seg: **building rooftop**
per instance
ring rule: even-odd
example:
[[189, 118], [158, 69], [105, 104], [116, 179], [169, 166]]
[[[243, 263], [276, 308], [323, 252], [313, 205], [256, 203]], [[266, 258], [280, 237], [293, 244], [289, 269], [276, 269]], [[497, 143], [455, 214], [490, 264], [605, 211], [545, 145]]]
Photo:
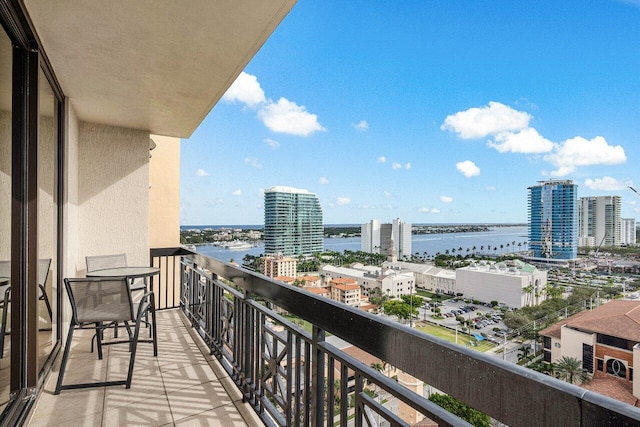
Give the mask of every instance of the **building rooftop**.
[[613, 300], [593, 310], [579, 313], [540, 331], [541, 335], [559, 337], [558, 332], [562, 326], [566, 326], [577, 329], [613, 336], [638, 342], [640, 342], [640, 302], [627, 300]]

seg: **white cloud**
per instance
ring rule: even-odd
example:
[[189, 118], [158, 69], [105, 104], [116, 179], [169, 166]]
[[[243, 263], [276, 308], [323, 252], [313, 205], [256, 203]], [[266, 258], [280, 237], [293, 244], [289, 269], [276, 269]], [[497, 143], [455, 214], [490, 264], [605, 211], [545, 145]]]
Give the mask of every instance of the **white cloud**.
[[328, 179], [325, 177], [320, 177], [319, 182], [319, 184], [325, 185], [329, 183]]
[[528, 154], [533, 153], [544, 153], [552, 151], [554, 144], [540, 135], [534, 128], [526, 128], [516, 133], [512, 132], [502, 132], [496, 135], [494, 141], [490, 141], [486, 144], [490, 147], [495, 148], [498, 152], [503, 153], [507, 152]]
[[258, 169], [262, 169], [262, 165], [259, 162], [257, 158], [248, 157], [244, 159], [244, 162], [245, 164]]
[[567, 140], [563, 143], [557, 146], [555, 152], [544, 156], [544, 160], [556, 166], [557, 170], [551, 172], [551, 176], [565, 176], [574, 171], [577, 166], [602, 165], [610, 165], [626, 163], [626, 156], [624, 150], [621, 146], [610, 146], [604, 137], [598, 136], [590, 140], [579, 136]]
[[397, 162], [393, 162], [392, 167], [393, 171], [394, 170], [402, 169], [402, 165], [401, 164]]
[[494, 191], [496, 190], [495, 186], [486, 186], [484, 189], [484, 191]]
[[467, 178], [480, 175], [480, 169], [471, 161], [467, 160], [465, 161], [456, 163], [456, 169], [460, 172]]
[[196, 175], [200, 177], [209, 176], [210, 174], [206, 171], [203, 169], [197, 169], [196, 174]]
[[272, 149], [275, 150], [279, 148], [280, 147], [280, 143], [279, 142], [269, 138], [267, 138], [263, 141]]
[[336, 202], [338, 206], [343, 206], [349, 204], [351, 200], [347, 197], [338, 197]]
[[411, 162], [410, 164], [409, 162], [405, 164], [405, 168], [406, 170], [410, 170], [411, 168]]
[[387, 160], [385, 156], [381, 156], [377, 158], [377, 163], [385, 163]]
[[440, 210], [436, 208], [431, 208], [423, 207], [418, 210], [418, 211], [422, 213], [437, 214], [441, 213], [440, 212]]
[[239, 101], [251, 107], [255, 107], [265, 102], [266, 102], [265, 94], [258, 81], [256, 76], [244, 72], [243, 71], [229, 88], [223, 96], [223, 99], [228, 102], [234, 102]]
[[242, 194], [242, 190], [240, 189], [238, 189], [234, 191], [231, 194], [234, 196], [241, 196]]
[[385, 204], [380, 207], [383, 209], [387, 209], [385, 210], [391, 209], [395, 209], [394, 205], [389, 204]]
[[387, 191], [383, 191], [385, 192], [383, 193], [385, 198], [391, 198], [393, 196], [391, 192]]
[[480, 107], [476, 107], [447, 116], [440, 129], [456, 133], [461, 139], [475, 139], [484, 137], [488, 135], [509, 131], [518, 131], [527, 127], [532, 117], [528, 113], [515, 110], [501, 103], [492, 101], [486, 106]]
[[299, 136], [308, 136], [318, 131], [326, 131], [326, 129], [319, 124], [317, 115], [309, 113], [304, 106], [300, 106], [293, 102], [282, 97], [276, 102], [270, 102], [258, 111], [258, 117], [262, 120], [266, 127], [275, 132], [284, 133]]
[[358, 123], [353, 125], [354, 128], [359, 131], [367, 131], [369, 127], [368, 122], [364, 120], [362, 120]]
[[441, 195], [440, 197], [440, 201], [444, 203], [449, 203], [453, 202], [453, 198], [448, 196]]
[[590, 179], [586, 179], [584, 185], [590, 189], [594, 190], [605, 191], [624, 190], [627, 186], [627, 185], [609, 176], [606, 176], [602, 178]]
[[264, 197], [265, 189], [263, 188], [259, 188], [258, 193], [258, 194], [260, 197]]

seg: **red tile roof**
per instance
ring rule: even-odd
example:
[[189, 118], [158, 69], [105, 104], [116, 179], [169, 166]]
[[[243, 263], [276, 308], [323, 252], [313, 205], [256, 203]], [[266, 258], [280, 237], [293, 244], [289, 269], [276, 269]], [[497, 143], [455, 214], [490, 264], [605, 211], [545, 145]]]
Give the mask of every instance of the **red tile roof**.
[[604, 304], [596, 309], [579, 313], [555, 324], [539, 332], [542, 335], [559, 337], [558, 333], [563, 324], [570, 327], [596, 333], [604, 334], [634, 341], [640, 342], [640, 302], [627, 300], [615, 300]]

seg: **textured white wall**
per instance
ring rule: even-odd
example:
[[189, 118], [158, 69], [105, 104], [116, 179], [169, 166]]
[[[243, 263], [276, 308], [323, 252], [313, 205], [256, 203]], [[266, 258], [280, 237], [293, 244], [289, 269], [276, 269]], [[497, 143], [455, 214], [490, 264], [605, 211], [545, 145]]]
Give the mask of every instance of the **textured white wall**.
[[11, 236], [11, 139], [11, 112], [0, 111], [0, 259], [5, 260], [10, 259]]
[[82, 271], [86, 269], [84, 261], [85, 256], [126, 253], [129, 265], [148, 265], [149, 261], [149, 132], [89, 123], [80, 123], [78, 137], [78, 263]]
[[563, 326], [561, 332], [562, 342], [561, 353], [561, 357], [571, 357], [576, 359], [582, 361], [582, 344], [586, 344], [595, 346], [596, 340], [596, 334], [593, 334], [581, 332], [574, 329]]
[[149, 162], [150, 175], [149, 204], [150, 213], [149, 228], [149, 241], [150, 247], [173, 247], [180, 246], [180, 138], [152, 135], [151, 138], [157, 146], [151, 152], [151, 158]]

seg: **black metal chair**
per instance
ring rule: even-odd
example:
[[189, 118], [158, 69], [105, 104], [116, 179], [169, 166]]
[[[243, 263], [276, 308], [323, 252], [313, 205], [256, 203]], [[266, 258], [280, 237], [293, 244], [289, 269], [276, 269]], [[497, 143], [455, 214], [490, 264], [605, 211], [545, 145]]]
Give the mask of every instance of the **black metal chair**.
[[[156, 319], [153, 292], [145, 293], [139, 303], [134, 303], [131, 296], [130, 278], [100, 278], [64, 279], [65, 287], [72, 307], [72, 317], [56, 386], [55, 394], [59, 394], [61, 390], [94, 387], [124, 385], [128, 390], [131, 386], [132, 378], [138, 342], [153, 342], [153, 355], [157, 357]], [[103, 359], [102, 346], [107, 345], [125, 343], [129, 344], [130, 357], [128, 371], [126, 380], [110, 381], [64, 385], [63, 381], [75, 329], [92, 329], [96, 331], [98, 358]], [[128, 339], [103, 342], [103, 333], [106, 329], [114, 327], [118, 322], [124, 322], [129, 332]], [[150, 314], [151, 320], [152, 340], [139, 340], [140, 326], [146, 313]], [[135, 324], [132, 332], [129, 326], [129, 321]]]
[[[11, 289], [10, 282], [0, 285], [0, 309], [2, 309], [2, 318], [0, 322], [0, 359], [4, 357], [4, 339], [6, 334], [7, 316], [9, 305], [11, 301]], [[40, 259], [38, 265], [38, 274], [39, 300], [44, 302], [48, 312], [50, 320], [52, 320], [52, 309], [45, 288], [50, 268], [51, 258]], [[11, 273], [11, 261], [0, 261], [0, 277], [10, 277]], [[49, 328], [40, 330], [51, 330]]]

